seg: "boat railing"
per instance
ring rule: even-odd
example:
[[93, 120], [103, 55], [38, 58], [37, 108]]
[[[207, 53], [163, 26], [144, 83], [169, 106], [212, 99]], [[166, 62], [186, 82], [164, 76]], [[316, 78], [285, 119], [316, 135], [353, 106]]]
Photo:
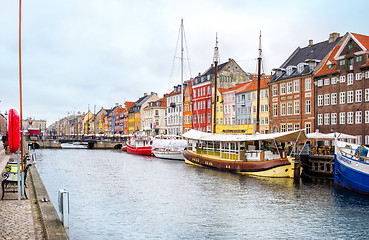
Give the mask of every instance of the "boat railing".
[[[362, 162], [369, 163], [369, 158], [367, 157], [355, 155], [355, 150], [353, 148], [349, 147], [345, 147], [347, 146], [343, 147], [344, 150], [343, 150], [339, 148], [339, 152], [340, 150], [341, 154], [343, 154], [347, 156], [352, 158], [352, 160], [354, 160]], [[346, 150], [350, 152], [343, 151]]]

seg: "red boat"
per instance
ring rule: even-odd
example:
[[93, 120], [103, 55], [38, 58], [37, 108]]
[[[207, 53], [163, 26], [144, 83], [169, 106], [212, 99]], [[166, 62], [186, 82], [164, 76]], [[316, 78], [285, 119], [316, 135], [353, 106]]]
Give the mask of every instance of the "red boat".
[[152, 150], [152, 139], [145, 137], [147, 138], [137, 138], [133, 137], [126, 143], [127, 151], [128, 153], [144, 155], [153, 155]]

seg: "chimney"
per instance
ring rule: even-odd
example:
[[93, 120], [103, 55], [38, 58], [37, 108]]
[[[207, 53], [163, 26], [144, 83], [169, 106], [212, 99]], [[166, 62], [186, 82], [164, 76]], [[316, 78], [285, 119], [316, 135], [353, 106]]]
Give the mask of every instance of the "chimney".
[[332, 32], [334, 33], [330, 33], [329, 38], [329, 43], [335, 42], [337, 39], [338, 37], [339, 39], [340, 35], [339, 33]]
[[149, 94], [145, 93], [144, 92], [144, 96], [147, 96]]
[[308, 47], [311, 47], [313, 44], [313, 40], [309, 40], [309, 44]]
[[233, 58], [229, 58], [228, 61], [231, 61], [232, 59]]
[[212, 65], [211, 63], [211, 68], [214, 67], [213, 63]]
[[199, 78], [201, 75], [201, 73], [198, 73]]

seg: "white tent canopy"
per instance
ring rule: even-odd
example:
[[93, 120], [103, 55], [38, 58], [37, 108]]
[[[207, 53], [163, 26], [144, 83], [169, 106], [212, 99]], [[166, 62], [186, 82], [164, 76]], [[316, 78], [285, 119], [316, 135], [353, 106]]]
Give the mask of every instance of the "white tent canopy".
[[182, 135], [184, 138], [197, 140], [227, 142], [239, 142], [246, 141], [269, 140], [274, 140], [282, 142], [302, 141], [307, 139], [306, 135], [304, 130], [299, 130], [287, 132], [277, 133], [262, 134], [244, 135], [219, 134], [205, 133], [193, 129]]
[[313, 133], [307, 134], [307, 138], [309, 139], [322, 140], [334, 140], [335, 138], [335, 134], [337, 137], [337, 139], [356, 139], [356, 136], [350, 135], [349, 134], [337, 133], [338, 132], [325, 134], [323, 133], [315, 132]]

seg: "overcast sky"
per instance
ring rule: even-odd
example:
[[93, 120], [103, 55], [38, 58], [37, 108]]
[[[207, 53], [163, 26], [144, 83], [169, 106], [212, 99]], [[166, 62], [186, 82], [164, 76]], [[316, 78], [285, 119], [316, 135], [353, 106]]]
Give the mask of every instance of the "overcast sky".
[[[199, 72], [203, 73], [212, 63], [216, 32], [218, 34], [219, 44], [220, 62], [224, 62], [233, 57], [246, 72], [255, 73], [259, 34], [261, 30], [265, 73], [270, 73], [272, 68], [279, 67], [296, 48], [307, 46], [309, 39], [313, 39], [315, 43], [327, 40], [330, 32], [337, 32], [343, 35], [347, 32], [369, 35], [367, 20], [369, 1], [323, 1], [319, 0], [301, 1], [209, 0], [187, 0], [183, 1], [169, 0], [42, 0], [22, 0], [22, 42], [23, 118], [32, 117], [39, 119], [47, 119], [47, 126], [70, 113], [93, 111], [95, 104], [97, 112], [101, 107], [110, 108], [117, 103], [122, 104], [126, 101], [135, 101], [146, 92], [157, 92], [160, 97], [171, 90], [172, 86], [180, 83], [179, 64], [179, 48], [175, 54], [181, 18], [183, 17], [189, 58], [185, 67], [185, 79], [196, 76]], [[3, 113], [11, 108], [19, 109], [18, 26], [19, 5], [17, 0], [0, 0], [0, 111]]]

